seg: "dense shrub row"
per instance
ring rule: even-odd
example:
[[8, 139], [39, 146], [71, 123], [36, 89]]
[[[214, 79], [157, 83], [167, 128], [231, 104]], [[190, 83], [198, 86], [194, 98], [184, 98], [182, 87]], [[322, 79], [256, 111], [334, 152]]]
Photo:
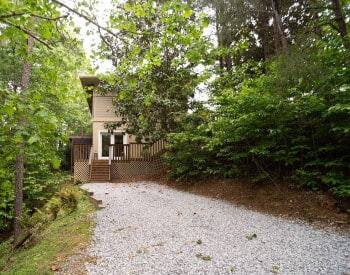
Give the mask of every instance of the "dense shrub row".
[[350, 56], [348, 51], [332, 48], [320, 43], [301, 49], [293, 49], [286, 55], [265, 63], [252, 63], [223, 74], [213, 83], [211, 92], [212, 107], [207, 109], [201, 108], [191, 114], [182, 132], [169, 134], [169, 151], [166, 158], [169, 169], [170, 176], [174, 178], [186, 178], [215, 175], [226, 177], [250, 177], [256, 182], [277, 181], [286, 178], [313, 189], [324, 189], [329, 190], [339, 197], [350, 197], [350, 68], [349, 64]]

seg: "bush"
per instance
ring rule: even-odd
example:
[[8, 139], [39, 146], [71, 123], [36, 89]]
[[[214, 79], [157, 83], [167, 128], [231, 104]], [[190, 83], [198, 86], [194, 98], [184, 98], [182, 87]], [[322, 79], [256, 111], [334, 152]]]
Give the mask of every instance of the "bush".
[[[32, 167], [33, 163], [29, 163], [25, 175], [23, 192], [24, 194], [24, 200], [23, 209], [29, 213], [24, 213], [24, 216], [28, 214], [29, 218], [34, 211], [35, 213], [35, 209], [43, 207], [46, 202], [58, 191], [60, 187], [70, 179], [69, 175], [62, 173], [55, 174], [48, 171], [46, 165], [36, 164], [40, 166], [40, 169]], [[14, 170], [9, 167], [2, 169], [3, 163], [0, 162], [0, 231], [10, 229], [13, 221], [14, 195], [13, 180], [13, 174], [8, 172]], [[26, 217], [22, 218], [26, 220]]]
[[72, 185], [65, 185], [40, 208], [36, 209], [34, 213], [30, 216], [30, 212], [25, 209], [23, 210], [22, 225], [31, 235], [29, 243], [33, 242], [44, 228], [58, 217], [58, 215], [65, 216], [63, 215], [69, 214], [77, 209], [78, 204], [80, 200], [81, 194], [80, 190], [76, 187]]
[[[253, 77], [247, 75], [239, 82], [235, 76], [243, 77], [244, 73], [229, 72], [218, 78], [212, 87], [213, 99], [215, 108], [207, 122], [199, 126], [195, 124], [189, 129], [189, 123], [184, 131], [169, 135], [169, 149], [167, 160], [170, 175], [176, 178], [183, 178], [213, 175], [225, 177], [249, 176], [256, 182], [264, 182], [276, 179], [289, 178], [313, 190], [330, 190], [337, 197], [350, 198], [350, 66], [346, 65], [350, 58], [347, 52], [330, 49], [326, 50], [315, 47], [304, 51], [292, 50], [289, 54], [267, 64], [267, 72], [257, 74]], [[293, 63], [293, 59], [300, 60]]]
[[62, 205], [62, 202], [60, 198], [55, 196], [54, 196], [46, 203], [45, 208], [45, 212], [52, 216], [53, 221], [55, 219], [56, 219], [58, 214], [61, 209]]
[[[13, 185], [10, 181], [6, 180], [0, 182], [0, 231], [4, 230], [9, 229], [9, 225], [11, 222], [13, 218], [14, 212], [13, 208], [14, 202]], [[0, 175], [0, 181], [2, 180]]]
[[63, 208], [71, 212], [75, 210], [76, 210], [80, 197], [80, 192], [78, 188], [73, 186], [67, 186], [69, 185], [65, 186], [57, 193], [57, 196], [60, 198], [62, 205]]

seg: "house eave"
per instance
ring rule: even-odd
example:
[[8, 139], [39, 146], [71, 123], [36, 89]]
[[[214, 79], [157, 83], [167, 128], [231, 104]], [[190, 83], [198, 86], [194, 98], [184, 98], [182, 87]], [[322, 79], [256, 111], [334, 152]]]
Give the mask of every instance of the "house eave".
[[95, 76], [81, 76], [79, 77], [83, 87], [95, 86], [99, 84], [99, 79]]
[[93, 91], [93, 87], [97, 86], [99, 83], [99, 79], [95, 76], [79, 76], [80, 81], [83, 87], [83, 88], [88, 95], [87, 101], [89, 106], [90, 113], [92, 114], [92, 107]]

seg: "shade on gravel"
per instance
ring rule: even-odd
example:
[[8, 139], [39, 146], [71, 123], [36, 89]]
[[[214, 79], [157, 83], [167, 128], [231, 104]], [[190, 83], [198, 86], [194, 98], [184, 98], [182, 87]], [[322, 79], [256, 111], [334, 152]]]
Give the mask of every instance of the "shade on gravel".
[[297, 221], [291, 221], [252, 211], [221, 201], [179, 191], [149, 182], [116, 184], [106, 183], [90, 183], [82, 187], [92, 192], [97, 199], [102, 199], [105, 208], [97, 212], [93, 241], [88, 249], [89, 255], [98, 257], [96, 264], [86, 263], [89, 274], [270, 274], [274, 273], [285, 274], [345, 274], [350, 271], [350, 235], [336, 233], [325, 230], [316, 229]]

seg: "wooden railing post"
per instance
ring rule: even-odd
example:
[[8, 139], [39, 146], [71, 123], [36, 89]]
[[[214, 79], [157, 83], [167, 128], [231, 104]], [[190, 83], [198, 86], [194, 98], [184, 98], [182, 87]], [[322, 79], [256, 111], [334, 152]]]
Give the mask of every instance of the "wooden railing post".
[[110, 145], [109, 148], [109, 154], [108, 163], [110, 166], [112, 161], [113, 155], [113, 145]]

